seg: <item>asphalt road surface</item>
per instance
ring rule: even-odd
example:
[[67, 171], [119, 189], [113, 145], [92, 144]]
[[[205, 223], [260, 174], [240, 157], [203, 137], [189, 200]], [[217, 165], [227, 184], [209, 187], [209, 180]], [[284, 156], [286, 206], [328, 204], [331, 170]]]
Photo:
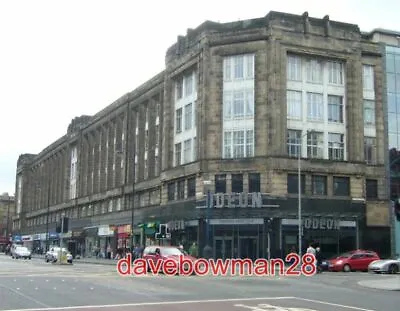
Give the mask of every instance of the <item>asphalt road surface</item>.
[[124, 310], [151, 311], [171, 311], [175, 310], [208, 311], [248, 310], [259, 311], [267, 310], [288, 311], [314, 310], [327, 311], [357, 310], [362, 311], [399, 311], [400, 296], [398, 291], [384, 291], [360, 287], [356, 282], [363, 280], [390, 277], [386, 275], [373, 275], [365, 273], [325, 273], [309, 277], [241, 277], [237, 276], [223, 277], [204, 276], [176, 277], [161, 276], [123, 277], [118, 275], [114, 266], [77, 263], [71, 266], [62, 266], [46, 263], [41, 259], [23, 260], [14, 260], [0, 253], [0, 311], [9, 310], [62, 310], [81, 311], [85, 310], [120, 311]]

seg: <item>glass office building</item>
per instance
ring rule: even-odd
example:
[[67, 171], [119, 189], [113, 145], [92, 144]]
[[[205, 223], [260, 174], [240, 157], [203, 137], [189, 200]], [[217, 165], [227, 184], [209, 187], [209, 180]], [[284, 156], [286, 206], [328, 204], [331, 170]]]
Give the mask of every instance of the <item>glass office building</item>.
[[[390, 160], [389, 164], [391, 175], [391, 179], [390, 183], [391, 187], [390, 192], [392, 200], [400, 198], [400, 47], [386, 45], [385, 48], [387, 96], [388, 118], [388, 141], [390, 152]], [[394, 224], [395, 253], [400, 255], [400, 222], [394, 216], [393, 220]]]

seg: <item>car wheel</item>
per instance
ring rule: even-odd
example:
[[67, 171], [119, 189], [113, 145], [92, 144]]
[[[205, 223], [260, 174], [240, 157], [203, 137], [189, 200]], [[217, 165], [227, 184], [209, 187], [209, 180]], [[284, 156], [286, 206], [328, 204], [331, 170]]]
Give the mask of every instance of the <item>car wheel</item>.
[[399, 269], [397, 265], [392, 264], [392, 265], [389, 266], [388, 270], [389, 274], [397, 274], [399, 271]]
[[351, 269], [350, 265], [346, 264], [343, 266], [343, 271], [346, 272], [350, 272], [351, 270]]
[[29, 257], [27, 258], [30, 260], [33, 258]]

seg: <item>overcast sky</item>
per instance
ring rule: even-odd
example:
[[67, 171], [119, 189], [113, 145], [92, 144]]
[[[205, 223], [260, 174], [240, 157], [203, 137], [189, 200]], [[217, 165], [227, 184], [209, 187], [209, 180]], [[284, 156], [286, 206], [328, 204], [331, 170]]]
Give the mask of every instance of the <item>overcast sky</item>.
[[100, 1], [66, 1], [12, 0], [0, 2], [0, 103], [1, 107], [0, 132], [0, 192], [15, 193], [15, 173], [18, 156], [24, 153], [38, 153], [65, 133], [72, 118], [84, 114], [92, 115], [163, 70], [166, 49], [176, 42], [177, 36], [186, 33], [187, 28], [194, 28], [206, 20], [225, 22], [262, 17], [272, 10], [298, 14], [308, 11], [311, 17], [321, 18], [328, 13], [332, 20], [358, 24], [362, 31], [370, 31], [375, 28], [385, 28], [400, 31], [400, 1], [391, 0], [305, 1], [297, 0], [265, 1], [224, 1], [220, 0], [178, 1], [170, 0], [148, 1]]

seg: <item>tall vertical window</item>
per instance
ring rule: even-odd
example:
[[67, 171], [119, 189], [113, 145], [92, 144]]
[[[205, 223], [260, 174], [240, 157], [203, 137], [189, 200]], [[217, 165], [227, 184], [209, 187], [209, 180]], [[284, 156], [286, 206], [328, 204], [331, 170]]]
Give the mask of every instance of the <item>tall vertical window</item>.
[[248, 192], [251, 193], [256, 193], [261, 192], [260, 179], [260, 174], [258, 173], [249, 173], [248, 176]]
[[226, 193], [226, 174], [218, 174], [220, 175], [215, 175], [215, 193]]
[[322, 64], [319, 60], [313, 59], [309, 59], [311, 60], [307, 60], [306, 64], [307, 82], [321, 84], [323, 80], [323, 77]]
[[181, 143], [177, 143], [176, 145], [175, 143], [175, 166], [177, 166], [181, 165], [181, 156], [182, 150], [181, 150], [182, 148]]
[[308, 133], [307, 134], [307, 154], [309, 158], [323, 158], [324, 142], [323, 137], [323, 133], [321, 132], [310, 132]]
[[300, 155], [301, 151], [301, 131], [297, 130], [288, 130], [287, 143], [287, 148], [288, 156], [291, 157], [297, 157]]
[[183, 95], [188, 96], [189, 96], [193, 93], [194, 85], [194, 77], [193, 73], [190, 74], [185, 76], [184, 80], [185, 94]]
[[333, 133], [329, 133], [328, 137], [328, 149], [329, 159], [332, 160], [344, 160], [344, 136], [343, 134]]
[[342, 85], [343, 83], [343, 64], [338, 62], [330, 62], [326, 63], [328, 64], [329, 83], [332, 84]]
[[175, 116], [176, 122], [176, 133], [181, 133], [182, 131], [182, 108], [180, 108], [176, 110], [176, 118]]
[[178, 100], [182, 98], [183, 96], [183, 77], [179, 77], [176, 82], [176, 99]]
[[232, 174], [231, 177], [231, 181], [232, 193], [242, 193], [243, 191], [243, 174]]
[[301, 57], [296, 56], [292, 55], [288, 55], [287, 60], [287, 79], [293, 81], [301, 81], [302, 79], [302, 66]]
[[190, 103], [185, 106], [185, 119], [184, 117], [185, 123], [185, 130], [188, 130], [192, 128], [192, 118], [193, 110], [192, 103]]
[[325, 176], [313, 175], [312, 178], [312, 194], [315, 195], [326, 195], [327, 193], [327, 177]]
[[222, 158], [241, 158], [254, 156], [254, 115], [255, 111], [254, 88], [254, 66], [255, 54], [241, 54], [232, 56], [224, 57], [223, 62], [223, 131], [222, 145], [223, 143], [222, 154]]
[[328, 120], [329, 122], [338, 123], [343, 123], [343, 98], [342, 96], [328, 95]]
[[192, 161], [192, 140], [190, 139], [184, 141], [184, 163], [188, 163]]
[[363, 86], [364, 90], [374, 90], [374, 66], [370, 65], [363, 65]]
[[366, 163], [369, 164], [375, 164], [376, 160], [376, 139], [373, 137], [365, 137], [364, 140], [364, 158]]
[[70, 169], [70, 199], [72, 199], [76, 198], [77, 192], [76, 194], [77, 188], [77, 164], [78, 160], [77, 147], [73, 147], [71, 150]]
[[296, 91], [288, 90], [287, 93], [287, 117], [291, 119], [302, 119], [302, 92], [300, 91]]
[[323, 95], [318, 93], [307, 93], [307, 112], [308, 120], [315, 121], [323, 121], [324, 114], [323, 99]]
[[365, 98], [363, 102], [364, 106], [364, 125], [367, 126], [374, 126], [375, 124], [375, 102], [372, 100], [365, 100]]

